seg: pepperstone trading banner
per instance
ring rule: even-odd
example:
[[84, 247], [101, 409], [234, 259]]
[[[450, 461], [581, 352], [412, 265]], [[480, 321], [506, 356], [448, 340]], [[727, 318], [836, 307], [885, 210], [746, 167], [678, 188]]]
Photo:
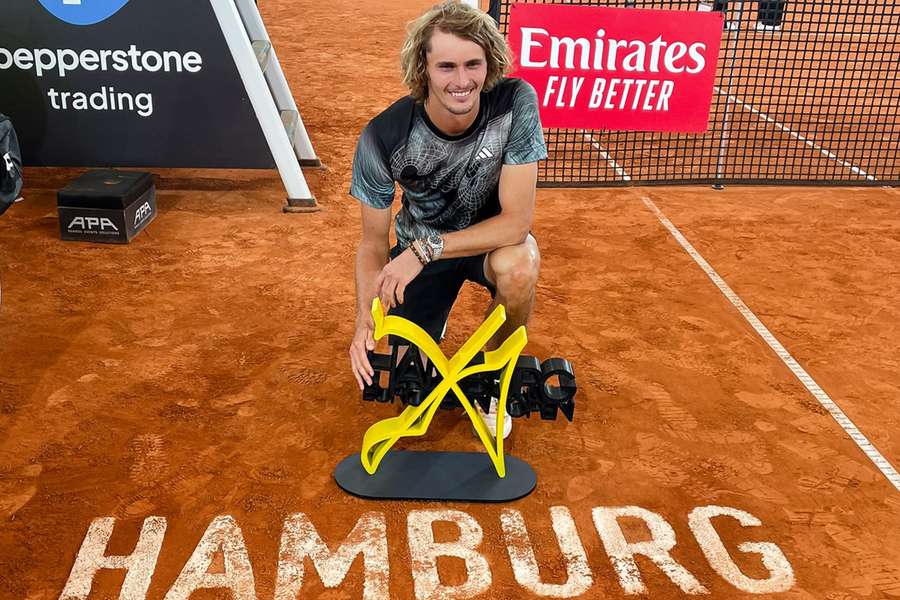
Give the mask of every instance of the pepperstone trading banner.
[[515, 75], [531, 83], [537, 91], [543, 126], [549, 128], [572, 128], [686, 132], [703, 132], [707, 127], [723, 22], [722, 13], [520, 3], [511, 5], [508, 38], [517, 62]]
[[28, 166], [270, 168], [275, 164], [209, 1], [159, 0], [4, 0], [0, 15], [0, 111], [8, 115], [18, 131], [24, 162]]

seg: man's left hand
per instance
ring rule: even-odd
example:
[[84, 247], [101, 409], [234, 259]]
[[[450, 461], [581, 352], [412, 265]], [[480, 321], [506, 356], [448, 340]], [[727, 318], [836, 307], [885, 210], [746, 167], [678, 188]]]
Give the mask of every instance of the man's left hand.
[[375, 290], [380, 299], [383, 306], [387, 308], [393, 308], [404, 302], [404, 295], [407, 285], [423, 270], [423, 266], [408, 247], [399, 255], [388, 263], [382, 270], [375, 282]]

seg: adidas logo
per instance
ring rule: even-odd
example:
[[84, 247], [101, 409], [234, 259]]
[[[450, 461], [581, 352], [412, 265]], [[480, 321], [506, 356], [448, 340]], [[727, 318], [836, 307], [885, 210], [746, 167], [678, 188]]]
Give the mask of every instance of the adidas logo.
[[481, 149], [476, 156], [476, 160], [484, 160], [492, 158], [494, 155], [493, 151], [487, 146], [486, 146], [481, 148]]

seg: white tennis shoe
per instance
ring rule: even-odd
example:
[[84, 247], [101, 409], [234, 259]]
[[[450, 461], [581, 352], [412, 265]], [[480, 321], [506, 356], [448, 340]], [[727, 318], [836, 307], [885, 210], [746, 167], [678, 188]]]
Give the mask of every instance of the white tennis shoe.
[[[484, 413], [480, 407], [476, 405], [476, 409], [482, 417], [490, 433], [496, 438], [497, 432], [498, 399], [492, 398], [490, 406], [490, 412]], [[512, 426], [512, 419], [507, 413], [504, 417], [503, 422], [503, 439], [508, 438], [511, 432]]]

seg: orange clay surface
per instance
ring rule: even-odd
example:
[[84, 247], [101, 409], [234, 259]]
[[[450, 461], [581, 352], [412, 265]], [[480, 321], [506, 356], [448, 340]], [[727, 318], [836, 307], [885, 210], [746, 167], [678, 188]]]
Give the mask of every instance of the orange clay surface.
[[[673, 527], [677, 542], [670, 554], [717, 598], [749, 598], [711, 567], [687, 522], [694, 508], [713, 504], [747, 511], [762, 522], [746, 529], [726, 517], [713, 522], [739, 571], [760, 581], [770, 574], [758, 555], [737, 550], [742, 541], [775, 543], [790, 563], [795, 580], [788, 590], [764, 597], [840, 600], [900, 597], [900, 494], [744, 320], [641, 200], [646, 196], [659, 207], [894, 466], [900, 465], [900, 269], [900, 193], [890, 189], [650, 188], [539, 191], [534, 229], [544, 257], [526, 354], [567, 357], [575, 365], [579, 387], [575, 423], [517, 419], [506, 450], [533, 465], [540, 481], [534, 494], [509, 506], [365, 501], [342, 493], [330, 476], [338, 461], [358, 449], [367, 426], [398, 411], [396, 406], [363, 403], [346, 360], [354, 319], [353, 264], [360, 209], [346, 193], [356, 136], [367, 120], [402, 94], [396, 60], [406, 23], [427, 4], [263, 0], [261, 8], [319, 156], [327, 169], [306, 171], [322, 212], [285, 216], [279, 179], [271, 172], [161, 172], [158, 218], [127, 247], [60, 242], [53, 195], [76, 171], [29, 170], [25, 201], [0, 220], [0, 599], [59, 599], [92, 520], [109, 515], [117, 520], [107, 554], [130, 554], [145, 517], [165, 517], [168, 527], [146, 598], [164, 599], [213, 518], [229, 514], [240, 527], [253, 569], [256, 598], [274, 598], [281, 531], [287, 516], [303, 512], [334, 550], [365, 512], [383, 514], [387, 527], [390, 598], [414, 598], [417, 561], [408, 544], [407, 522], [414, 511], [452, 509], [470, 515], [484, 531], [477, 551], [487, 559], [492, 579], [482, 598], [537, 598], [514, 577], [500, 518], [504, 508], [522, 512], [546, 583], [566, 583], [565, 563], [551, 525], [550, 507], [568, 507], [585, 550], [593, 583], [581, 598], [625, 598], [622, 584], [592, 519], [592, 508], [636, 506], [655, 512]], [[425, 438], [401, 444], [402, 448], [476, 451], [479, 446], [462, 414], [443, 411]], [[451, 317], [445, 352], [451, 354], [480, 322], [489, 297], [481, 290], [466, 287]], [[300, 598], [362, 598], [366, 572], [358, 558], [338, 587], [328, 589], [308, 560]], [[636, 559], [649, 598], [680, 598], [688, 595], [650, 559]], [[93, 579], [92, 599], [118, 598], [125, 571], [101, 570]], [[439, 558], [440, 581], [449, 586], [464, 584], [470, 572], [462, 558]], [[622, 530], [631, 542], [651, 539], [641, 521], [623, 519]], [[222, 587], [193, 592], [192, 600], [237, 597]], [[458, 538], [458, 527], [439, 522], [434, 531], [438, 542]], [[217, 551], [208, 573], [228, 572]]]

